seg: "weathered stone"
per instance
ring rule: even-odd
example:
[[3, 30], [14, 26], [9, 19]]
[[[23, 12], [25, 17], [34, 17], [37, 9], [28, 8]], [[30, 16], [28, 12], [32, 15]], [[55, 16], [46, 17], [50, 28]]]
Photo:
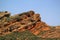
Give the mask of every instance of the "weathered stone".
[[[2, 19], [2, 20], [0, 20], [0, 37], [1, 35], [5, 35], [14, 32], [15, 31], [21, 32], [26, 30], [29, 30], [31, 33], [33, 33], [34, 35], [39, 35], [41, 32], [48, 31], [39, 37], [42, 37], [43, 38], [44, 37], [44, 38], [47, 37], [47, 38], [52, 37], [53, 34], [53, 38], [56, 37], [56, 35], [60, 34], [60, 31], [59, 31], [60, 29], [59, 29], [60, 27], [56, 27], [53, 29], [53, 28], [51, 28], [52, 27], [46, 24], [46, 23], [41, 21], [41, 17], [40, 17], [40, 14], [38, 14], [37, 13], [35, 14], [35, 12], [33, 11], [24, 12], [20, 14], [17, 14], [18, 15], [10, 16], [10, 13], [8, 11], [5, 11], [5, 12], [0, 12], [0, 19]], [[5, 20], [9, 18], [10, 20], [9, 22]], [[57, 36], [57, 37], [60, 37], [60, 36]], [[52, 32], [51, 30], [53, 30]], [[52, 34], [52, 35], [49, 34]], [[55, 34], [57, 34], [55, 35]], [[10, 16], [10, 17], [9, 16]], [[7, 17], [7, 18], [6, 18]], [[3, 19], [2, 18], [3, 18]]]
[[10, 15], [11, 14], [7, 11], [3, 12], [0, 12], [0, 19], [4, 17], [9, 17]]

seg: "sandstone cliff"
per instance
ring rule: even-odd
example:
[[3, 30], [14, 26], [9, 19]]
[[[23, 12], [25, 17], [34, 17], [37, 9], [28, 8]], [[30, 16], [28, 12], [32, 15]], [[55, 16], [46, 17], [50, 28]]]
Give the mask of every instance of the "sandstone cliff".
[[46, 24], [45, 22], [41, 21], [41, 19], [40, 14], [38, 14], [33, 11], [24, 12], [13, 16], [11, 16], [9, 12], [5, 11], [6, 12], [0, 12], [0, 36], [3, 36], [11, 33], [16, 31], [21, 32], [26, 31], [24, 30], [28, 30], [35, 35], [39, 36], [37, 37], [48, 38], [60, 38], [60, 30], [59, 32], [60, 28], [60, 27], [56, 27], [54, 28]]

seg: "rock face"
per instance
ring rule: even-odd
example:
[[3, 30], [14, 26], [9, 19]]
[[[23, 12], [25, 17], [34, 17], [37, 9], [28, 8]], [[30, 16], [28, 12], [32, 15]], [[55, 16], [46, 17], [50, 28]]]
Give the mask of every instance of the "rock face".
[[4, 17], [9, 17], [10, 15], [11, 14], [7, 11], [3, 12], [0, 12], [0, 19]]
[[[49, 36], [49, 35], [47, 35], [49, 33], [49, 31], [51, 31], [51, 26], [47, 25], [45, 22], [41, 21], [41, 18], [39, 14], [36, 14], [34, 11], [28, 11], [28, 12], [24, 12], [20, 14], [17, 14], [18, 15], [10, 16], [10, 13], [6, 11], [5, 12], [0, 12], [0, 14], [1, 16], [0, 16], [0, 36], [4, 35], [9, 34], [15, 31], [22, 32], [22, 31], [29, 30], [31, 33], [33, 33], [34, 35], [39, 35], [40, 33], [44, 31], [48, 31], [42, 35], [41, 35], [41, 37], [44, 37], [44, 38], [47, 37], [47, 36]], [[54, 33], [51, 32], [51, 34], [54, 34], [56, 32], [54, 31]], [[47, 35], [46, 37], [45, 35]], [[52, 30], [54, 30], [52, 29]], [[55, 29], [56, 30], [56, 29]], [[58, 33], [58, 32], [57, 33]], [[56, 34], [57, 35], [57, 34]], [[53, 36], [54, 36], [54, 35]], [[60, 37], [60, 36], [59, 37]]]

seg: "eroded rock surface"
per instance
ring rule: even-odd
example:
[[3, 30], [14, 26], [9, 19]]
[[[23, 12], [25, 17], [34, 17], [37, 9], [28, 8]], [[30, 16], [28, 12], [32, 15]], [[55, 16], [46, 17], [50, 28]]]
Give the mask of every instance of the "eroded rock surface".
[[[52, 36], [55, 36], [53, 38], [56, 37], [56, 35], [59, 35], [60, 34], [60, 31], [58, 31], [58, 29], [59, 27], [52, 28], [51, 26], [47, 25], [45, 22], [41, 21], [41, 17], [40, 17], [40, 14], [38, 14], [33, 11], [24, 12], [13, 16], [10, 16], [10, 13], [6, 11], [5, 12], [0, 12], [0, 36], [4, 35], [9, 34], [15, 31], [22, 32], [22, 31], [29, 30], [30, 32], [33, 33], [34, 35], [37, 35], [37, 36], [40, 35], [40, 37], [46, 38], [47, 37], [47, 38], [51, 38]], [[47, 31], [45, 33], [41, 34], [41, 32]], [[53, 32], [51, 30], [55, 30]], [[60, 36], [58, 36], [59, 38]], [[50, 34], [52, 34], [50, 35]], [[55, 34], [57, 34], [55, 35]], [[51, 36], [51, 35], [53, 35]], [[60, 30], [60, 29], [59, 30]], [[40, 34], [41, 34], [41, 35]]]

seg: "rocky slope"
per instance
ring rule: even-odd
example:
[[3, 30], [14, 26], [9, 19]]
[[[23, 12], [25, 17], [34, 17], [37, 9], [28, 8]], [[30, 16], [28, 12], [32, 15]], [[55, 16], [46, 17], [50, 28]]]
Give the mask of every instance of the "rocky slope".
[[3, 12], [0, 12], [0, 36], [5, 36], [3, 35], [11, 34], [13, 32], [17, 32], [15, 31], [20, 32], [22, 32], [28, 30], [30, 31], [28, 32], [30, 32], [38, 37], [47, 38], [60, 38], [60, 26], [54, 27], [47, 25], [45, 22], [41, 21], [41, 19], [40, 14], [38, 14], [33, 11], [24, 12], [13, 16], [10, 16], [10, 13], [7, 11]]

